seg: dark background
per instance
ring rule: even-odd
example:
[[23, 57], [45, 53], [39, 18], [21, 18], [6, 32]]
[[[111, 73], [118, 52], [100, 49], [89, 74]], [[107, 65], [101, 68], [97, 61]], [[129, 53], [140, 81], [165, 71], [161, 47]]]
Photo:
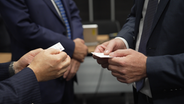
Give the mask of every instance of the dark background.
[[[93, 5], [94, 21], [105, 20], [111, 20], [110, 5], [110, 0], [93, 0]], [[118, 21], [119, 21], [121, 28], [125, 22], [127, 17], [130, 12], [131, 8], [133, 4], [133, 0], [115, 0], [115, 20]], [[89, 9], [88, 0], [74, 0], [80, 11], [80, 15], [82, 19], [82, 21], [89, 21]]]

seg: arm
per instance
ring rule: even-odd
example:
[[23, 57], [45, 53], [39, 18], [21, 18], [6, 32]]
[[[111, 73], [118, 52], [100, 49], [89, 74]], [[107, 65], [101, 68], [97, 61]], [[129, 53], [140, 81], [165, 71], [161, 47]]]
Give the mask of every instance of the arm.
[[25, 68], [19, 73], [13, 76], [12, 77], [1, 82], [0, 83], [0, 103], [3, 104], [12, 104], [14, 103], [23, 104], [33, 103], [37, 104], [41, 103], [41, 101], [39, 87], [37, 80], [35, 76], [35, 75], [31, 69], [27, 68]]
[[[43, 50], [39, 49], [31, 51], [23, 56], [14, 64], [15, 66], [14, 68], [18, 68], [26, 67], [24, 69], [8, 79], [1, 82], [0, 83], [0, 103], [5, 104], [10, 104], [14, 103], [23, 104], [32, 104], [30, 103], [40, 104], [41, 102], [39, 87], [38, 82], [45, 81], [61, 77], [67, 69], [70, 63], [70, 58], [65, 52], [61, 52], [60, 50], [53, 49], [49, 48], [51, 49]], [[28, 67], [25, 66], [29, 65], [28, 66]]]
[[0, 81], [5, 79], [9, 78], [9, 73], [8, 68], [10, 64], [10, 62], [6, 63], [4, 63], [0, 64]]
[[[22, 47], [24, 47], [29, 48], [26, 50], [31, 50], [36, 48], [41, 47], [45, 49], [54, 44], [58, 42], [61, 42], [62, 45], [65, 46], [65, 51], [68, 52], [69, 55], [72, 56], [74, 49], [74, 42], [66, 37], [64, 34], [57, 33], [40, 25], [35, 23], [31, 17], [30, 13], [29, 15], [29, 10], [24, 0], [1, 0], [0, 3], [0, 11], [2, 16], [5, 21], [5, 23], [11, 33], [15, 39], [17, 43], [23, 45]], [[50, 15], [52, 15], [51, 13]]]
[[[184, 61], [184, 54], [180, 54], [176, 55], [168, 55], [164, 56], [148, 57], [147, 62], [147, 76], [150, 82], [150, 85], [152, 92], [157, 91], [163, 91], [165, 89], [179, 88], [183, 88], [184, 86], [184, 84], [182, 83], [184, 80]], [[156, 78], [155, 76], [156, 74]]]
[[125, 39], [128, 43], [128, 45], [129, 47], [134, 49], [135, 45], [135, 39], [136, 35], [135, 32], [135, 28], [136, 14], [135, 12], [136, 6], [134, 5], [131, 10], [131, 13], [129, 15], [129, 17], [128, 17], [126, 22], [120, 32], [118, 33], [117, 37], [121, 37]]
[[[71, 19], [71, 24], [73, 37], [75, 45], [75, 49], [74, 50], [73, 55], [72, 59], [73, 58], [79, 61], [79, 62], [83, 62], [85, 57], [87, 54], [87, 46], [83, 43], [85, 43], [83, 39], [83, 30], [80, 16], [79, 15], [79, 11], [74, 1], [73, 0], [69, 0], [69, 4]], [[76, 39], [79, 38], [81, 39]]]
[[73, 20], [71, 20], [73, 31], [72, 31], [74, 35], [73, 36], [75, 44], [75, 48], [73, 56], [73, 60], [72, 58], [70, 66], [69, 68], [65, 73], [63, 77], [64, 79], [65, 77], [67, 81], [68, 81], [73, 78], [76, 74], [80, 66], [81, 60], [81, 58], [83, 63], [84, 58], [87, 54], [87, 48], [85, 44], [84, 45], [84, 41], [82, 41], [76, 38], [80, 38], [83, 39], [83, 30], [80, 16], [79, 15], [79, 11], [76, 5], [73, 0], [69, 0], [70, 2], [70, 9], [71, 19]]

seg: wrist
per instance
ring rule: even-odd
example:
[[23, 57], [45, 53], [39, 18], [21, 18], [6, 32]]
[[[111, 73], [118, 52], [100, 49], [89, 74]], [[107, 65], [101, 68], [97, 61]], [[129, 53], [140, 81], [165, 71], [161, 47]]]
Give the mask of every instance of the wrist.
[[14, 65], [14, 61], [10, 63], [9, 68], [9, 75], [10, 77], [14, 75], [15, 73], [15, 71], [13, 67]]
[[15, 74], [22, 70], [23, 68], [18, 64], [19, 63], [15, 61], [13, 64], [12, 68], [14, 69], [15, 73]]
[[35, 75], [38, 82], [41, 82], [41, 78], [38, 76], [40, 76], [38, 71], [36, 70], [37, 69], [33, 67], [35, 66], [30, 65], [26, 67], [30, 68], [32, 71], [33, 71]]

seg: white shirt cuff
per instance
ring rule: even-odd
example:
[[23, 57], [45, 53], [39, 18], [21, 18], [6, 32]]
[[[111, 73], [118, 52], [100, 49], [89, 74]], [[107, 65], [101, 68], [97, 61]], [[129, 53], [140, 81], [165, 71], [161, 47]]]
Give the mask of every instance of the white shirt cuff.
[[115, 37], [120, 39], [126, 44], [124, 45], [128, 48], [126, 49], [129, 49], [129, 47], [128, 43], [124, 38], [120, 37]]

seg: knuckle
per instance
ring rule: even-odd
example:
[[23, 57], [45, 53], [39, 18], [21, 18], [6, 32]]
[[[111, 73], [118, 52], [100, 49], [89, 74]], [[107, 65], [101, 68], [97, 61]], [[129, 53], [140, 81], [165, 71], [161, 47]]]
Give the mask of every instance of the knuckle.
[[126, 74], [127, 71], [125, 70], [120, 70], [121, 75], [122, 74]]

